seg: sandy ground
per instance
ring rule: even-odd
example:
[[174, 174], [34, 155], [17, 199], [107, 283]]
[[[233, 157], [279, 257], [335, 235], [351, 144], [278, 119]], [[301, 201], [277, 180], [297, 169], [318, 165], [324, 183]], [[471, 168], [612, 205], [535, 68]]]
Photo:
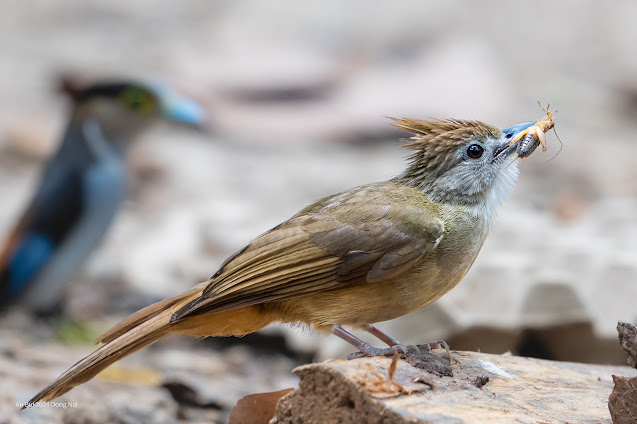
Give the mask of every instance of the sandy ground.
[[[616, 321], [637, 319], [633, 301], [637, 296], [637, 169], [634, 165], [637, 100], [637, 57], [633, 53], [637, 29], [632, 23], [637, 4], [628, 0], [614, 2], [612, 8], [598, 1], [534, 1], [514, 3], [457, 1], [443, 2], [312, 2], [146, 1], [77, 2], [66, 0], [53, 3], [38, 1], [0, 2], [0, 96], [0, 233], [7, 232], [29, 197], [43, 160], [54, 147], [65, 120], [66, 106], [52, 88], [57, 74], [69, 71], [84, 77], [121, 75], [169, 81], [205, 105], [214, 132], [209, 137], [159, 125], [135, 145], [130, 154], [131, 185], [129, 198], [103, 246], [74, 283], [68, 297], [67, 308], [75, 318], [109, 324], [152, 301], [175, 294], [210, 276], [230, 253], [316, 199], [350, 187], [391, 177], [400, 171], [406, 154], [384, 116], [478, 119], [501, 127], [542, 117], [537, 101], [557, 109], [556, 128], [562, 143], [550, 132], [548, 153], [537, 153], [522, 163], [519, 185], [503, 206], [475, 267], [459, 286], [433, 306], [384, 326], [409, 344], [444, 337], [455, 342], [454, 347], [496, 352], [508, 350], [558, 359], [622, 363], [621, 353], [614, 343]], [[44, 329], [33, 330], [18, 310], [3, 321], [2, 349], [18, 353], [1, 368], [4, 377], [22, 400], [40, 388], [44, 380], [32, 380], [19, 352], [23, 350], [37, 356], [64, 348]], [[273, 329], [265, 333], [272, 335], [285, 330], [292, 350], [325, 358], [351, 351], [339, 341], [302, 331]], [[51, 378], [87, 351], [83, 346], [70, 358], [55, 363], [46, 375]], [[174, 341], [175, 350], [190, 351], [188, 341]], [[277, 390], [286, 384], [259, 385], [259, 390]], [[240, 385], [258, 378], [250, 374]]]

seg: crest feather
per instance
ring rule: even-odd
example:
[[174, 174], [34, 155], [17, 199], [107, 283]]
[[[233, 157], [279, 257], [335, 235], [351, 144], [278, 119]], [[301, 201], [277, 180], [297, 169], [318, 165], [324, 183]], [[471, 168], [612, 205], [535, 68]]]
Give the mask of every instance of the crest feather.
[[500, 137], [500, 129], [479, 121], [455, 120], [457, 119], [441, 120], [436, 119], [428, 120], [421, 120], [409, 118], [391, 118], [393, 127], [415, 134], [410, 138], [402, 140], [408, 142], [404, 147], [415, 150], [429, 149], [437, 145], [436, 149], [452, 148], [467, 141], [468, 139], [476, 136], [498, 138]]

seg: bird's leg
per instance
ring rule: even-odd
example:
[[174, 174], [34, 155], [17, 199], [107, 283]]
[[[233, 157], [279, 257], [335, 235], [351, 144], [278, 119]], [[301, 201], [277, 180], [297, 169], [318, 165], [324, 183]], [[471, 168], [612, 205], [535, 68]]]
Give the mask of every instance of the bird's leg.
[[[331, 333], [337, 336], [351, 344], [360, 351], [349, 355], [348, 354], [348, 359], [352, 359], [369, 356], [391, 356], [397, 352], [406, 353], [406, 348], [398, 342], [388, 348], [376, 348], [365, 342], [359, 339], [339, 326], [335, 325], [330, 328]], [[375, 329], [379, 333], [391, 340], [396, 341], [396, 340]]]
[[437, 340], [425, 343], [419, 346], [410, 344], [408, 345], [404, 345], [397, 340], [370, 324], [367, 324], [362, 328], [401, 353], [406, 353], [410, 349], [414, 349], [417, 351], [424, 347], [428, 351], [438, 348], [444, 348], [448, 354], [450, 350], [448, 344], [443, 340]]
[[418, 346], [412, 345], [404, 345], [397, 340], [370, 324], [366, 324], [366, 325], [362, 327], [363, 329], [376, 337], [391, 347], [398, 351], [402, 353], [407, 353], [408, 350], [411, 349], [419, 350]]
[[352, 359], [367, 356], [392, 356], [396, 351], [391, 348], [384, 349], [376, 348], [365, 342], [359, 339], [339, 326], [334, 324], [330, 329], [331, 333], [339, 337], [352, 345], [360, 351], [349, 355], [348, 354], [348, 359]]
[[335, 335], [349, 343], [358, 349], [362, 352], [370, 352], [375, 349], [375, 348], [351, 334], [338, 325], [334, 325], [330, 328], [330, 332]]

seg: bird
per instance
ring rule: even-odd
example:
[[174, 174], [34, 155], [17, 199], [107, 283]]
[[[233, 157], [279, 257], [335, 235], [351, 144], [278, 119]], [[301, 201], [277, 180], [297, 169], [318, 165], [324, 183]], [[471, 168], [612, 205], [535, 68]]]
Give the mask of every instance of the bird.
[[[366, 357], [404, 350], [405, 346], [373, 325], [378, 322], [394, 319], [432, 303], [457, 285], [473, 264], [489, 231], [498, 206], [513, 187], [518, 175], [517, 154], [518, 142], [510, 143], [511, 139], [536, 123], [526, 122], [502, 130], [479, 121], [393, 118], [393, 126], [412, 134], [403, 145], [411, 150], [405, 170], [389, 180], [360, 186], [322, 199], [306, 207], [286, 221], [259, 236], [226, 260], [211, 278], [189, 290], [140, 310], [102, 335], [97, 341], [103, 345], [70, 368], [26, 403], [25, 407], [41, 401], [50, 401], [92, 378], [109, 365], [169, 334], [203, 337], [214, 336], [241, 336], [258, 330], [273, 322], [296, 323], [312, 326], [319, 331], [333, 334], [349, 342]], [[366, 331], [388, 344], [389, 348], [377, 348], [359, 339], [344, 327]]]
[[60, 87], [71, 103], [70, 118], [57, 149], [43, 168], [38, 186], [28, 206], [7, 236], [0, 250], [0, 309], [7, 310], [10, 305], [19, 304], [21, 308], [45, 316], [53, 312], [60, 301], [66, 285], [103, 239], [125, 197], [126, 181], [125, 155], [133, 140], [153, 123], [161, 119], [193, 127], [204, 126], [204, 111], [196, 102], [181, 95], [164, 84], [148, 84], [125, 79], [105, 79], [89, 84], [80, 85], [67, 77], [61, 80]]

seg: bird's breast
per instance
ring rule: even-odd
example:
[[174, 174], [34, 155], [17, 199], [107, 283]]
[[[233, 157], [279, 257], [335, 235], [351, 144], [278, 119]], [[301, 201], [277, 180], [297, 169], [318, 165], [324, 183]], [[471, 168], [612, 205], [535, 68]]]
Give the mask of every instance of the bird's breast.
[[25, 297], [25, 303], [35, 309], [45, 309], [58, 299], [63, 286], [69, 282], [101, 242], [124, 198], [126, 190], [126, 175], [123, 163], [117, 160], [108, 160], [93, 165], [86, 170], [82, 180], [82, 198], [83, 206], [82, 213], [73, 227], [67, 238], [57, 247], [53, 256], [46, 267], [41, 271], [29, 290]]
[[300, 298], [282, 302], [274, 307], [283, 312], [283, 321], [300, 321], [310, 323], [319, 328], [327, 328], [332, 324], [355, 326], [384, 321], [396, 318], [419, 309], [435, 301], [457, 285], [468, 271], [479, 253], [488, 231], [488, 218], [470, 209], [462, 207], [442, 207], [441, 211], [445, 229], [444, 234], [438, 246], [426, 255], [411, 269], [395, 278], [383, 282], [364, 283], [309, 295]]
[[68, 246], [77, 245], [73, 250], [78, 254], [83, 250], [90, 252], [95, 249], [108, 229], [116, 213], [119, 209], [125, 197], [126, 191], [126, 174], [123, 163], [118, 160], [108, 160], [94, 165], [87, 170], [84, 182], [84, 210], [81, 218], [76, 228], [70, 236], [67, 244]]

